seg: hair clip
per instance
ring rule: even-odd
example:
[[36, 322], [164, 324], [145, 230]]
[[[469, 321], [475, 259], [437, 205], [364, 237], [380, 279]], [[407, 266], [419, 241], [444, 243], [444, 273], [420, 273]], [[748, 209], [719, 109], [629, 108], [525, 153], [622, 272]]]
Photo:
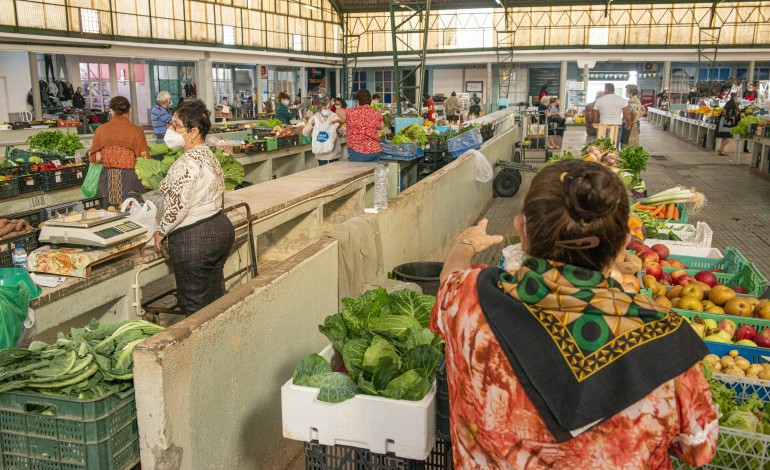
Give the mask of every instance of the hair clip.
[[560, 180], [562, 183], [564, 182], [566, 177], [568, 176], [568, 172], [562, 172], [560, 176]]
[[583, 238], [570, 240], [558, 241], [554, 244], [557, 246], [564, 249], [581, 250], [591, 249], [597, 247], [600, 243], [600, 239], [596, 236], [592, 236]]

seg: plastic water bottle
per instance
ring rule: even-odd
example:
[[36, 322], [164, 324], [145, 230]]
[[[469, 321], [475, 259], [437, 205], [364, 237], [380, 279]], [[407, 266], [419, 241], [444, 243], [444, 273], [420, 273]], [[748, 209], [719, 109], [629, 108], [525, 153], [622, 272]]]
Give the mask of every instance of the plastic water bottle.
[[380, 211], [387, 209], [388, 203], [388, 190], [387, 169], [384, 164], [378, 164], [375, 170], [374, 177], [374, 206], [375, 210]]
[[14, 268], [18, 268], [27, 269], [27, 253], [23, 247], [22, 243], [17, 243], [13, 252], [12, 253], [12, 264]]

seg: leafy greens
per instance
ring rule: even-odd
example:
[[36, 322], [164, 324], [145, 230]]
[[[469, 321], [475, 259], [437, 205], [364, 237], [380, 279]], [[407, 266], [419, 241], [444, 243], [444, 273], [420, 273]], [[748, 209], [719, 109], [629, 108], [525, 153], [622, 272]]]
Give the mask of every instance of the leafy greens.
[[343, 299], [343, 311], [327, 317], [319, 329], [331, 342], [335, 350], [341, 354], [347, 373], [333, 372], [330, 364], [321, 356], [313, 354], [302, 360], [295, 370], [293, 377], [293, 384], [319, 388], [318, 400], [334, 403], [344, 401], [360, 393], [391, 398], [417, 401], [423, 399], [430, 390], [435, 379], [435, 369], [443, 354], [443, 343], [428, 327], [431, 309], [436, 298], [409, 290], [402, 290], [389, 295], [385, 289], [377, 289], [365, 293], [357, 299]]
[[[163, 180], [173, 164], [182, 154], [183, 150], [179, 149], [169, 150], [164, 144], [161, 144], [151, 149], [151, 153], [156, 152], [161, 152], [165, 146], [167, 152], [162, 160], [146, 159], [137, 159], [135, 170], [140, 180], [144, 186], [150, 189], [158, 189], [162, 180]], [[216, 148], [212, 147], [211, 149], [221, 166], [224, 174], [225, 184], [225, 189], [229, 190], [233, 189], [244, 181], [245, 173], [243, 165], [239, 162], [230, 154], [223, 152]], [[157, 155], [164, 155], [164, 153], [160, 153]]]

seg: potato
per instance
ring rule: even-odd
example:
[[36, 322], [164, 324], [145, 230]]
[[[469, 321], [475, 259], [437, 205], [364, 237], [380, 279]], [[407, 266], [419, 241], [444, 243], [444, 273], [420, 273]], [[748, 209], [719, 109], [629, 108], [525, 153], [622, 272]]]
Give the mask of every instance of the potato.
[[626, 274], [635, 275], [640, 270], [636, 270], [633, 264], [626, 262], [616, 263], [617, 268], [622, 274]]
[[738, 355], [739, 354], [737, 350], [730, 350], [728, 354], [731, 357], [736, 358]]
[[770, 370], [766, 369], [764, 369], [758, 373], [758, 378], [762, 380], [770, 380]]
[[752, 374], [746, 373], [746, 378], [758, 379], [758, 376], [754, 374]]
[[746, 370], [747, 376], [750, 375], [758, 376], [759, 373], [764, 370], [762, 366], [758, 364], [753, 364]]
[[627, 253], [625, 257], [625, 262], [631, 263], [635, 270], [635, 272], [639, 272], [642, 270], [643, 264], [641, 258], [633, 254]]
[[735, 365], [741, 369], [745, 371], [748, 370], [751, 365], [748, 360], [738, 357], [735, 361]]
[[736, 366], [731, 366], [727, 368], [726, 368], [723, 373], [730, 375], [743, 377], [745, 376], [745, 372], [743, 370]]
[[722, 370], [722, 366], [720, 362], [716, 362], [713, 366], [713, 371], [715, 372], [719, 372]]
[[735, 365], [735, 362], [733, 358], [729, 356], [725, 356], [721, 358], [720, 362], [722, 366], [723, 369], [726, 369], [730, 367]]
[[717, 355], [713, 354], [709, 354], [703, 359], [711, 366], [712, 366], [719, 361], [719, 357]]

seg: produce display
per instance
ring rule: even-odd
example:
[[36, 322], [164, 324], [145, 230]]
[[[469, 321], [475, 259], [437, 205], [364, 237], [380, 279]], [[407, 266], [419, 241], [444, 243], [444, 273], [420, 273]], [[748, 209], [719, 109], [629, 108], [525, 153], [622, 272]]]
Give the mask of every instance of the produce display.
[[160, 326], [141, 320], [131, 320], [116, 324], [101, 324], [93, 319], [86, 328], [72, 329], [69, 334], [59, 333], [57, 340], [53, 345], [35, 341], [26, 349], [10, 349], [0, 350], [0, 393], [15, 390], [21, 390], [86, 400], [97, 398], [111, 392], [119, 392], [133, 387], [132, 352], [135, 346], [149, 337], [163, 330]]
[[719, 117], [723, 111], [721, 107], [712, 108], [708, 106], [704, 106], [690, 111], [689, 112], [701, 115], [704, 115], [714, 117]]
[[27, 220], [23, 220], [0, 218], [0, 239], [12, 238], [32, 232], [36, 229], [29, 224]]
[[[183, 149], [174, 149], [165, 154], [159, 152], [164, 149], [169, 150], [164, 144], [159, 144], [154, 146], [150, 146], [150, 153], [156, 156], [165, 155], [163, 160], [147, 159], [137, 159], [135, 171], [140, 180], [145, 187], [149, 189], [158, 189], [161, 182], [168, 172], [173, 164], [183, 153]], [[245, 171], [243, 165], [239, 162], [230, 154], [224, 152], [214, 147], [211, 148], [223, 170], [225, 179], [225, 188], [230, 191], [243, 182], [245, 175]]]
[[48, 131], [40, 132], [28, 138], [27, 143], [32, 151], [44, 151], [62, 155], [73, 156], [76, 150], [83, 148], [82, 144], [77, 133], [68, 133], [57, 130], [55, 131]]
[[732, 131], [732, 135], [737, 137], [744, 138], [750, 137], [752, 134], [749, 130], [749, 125], [754, 124], [758, 125], [761, 121], [759, 118], [753, 115], [746, 115], [733, 127]]
[[343, 311], [327, 317], [319, 329], [331, 342], [336, 352], [340, 354], [344, 362], [343, 370], [333, 371], [331, 364], [318, 354], [312, 354], [303, 359], [294, 371], [293, 384], [319, 388], [318, 400], [333, 403], [342, 402], [358, 394], [364, 394], [404, 400], [421, 400], [430, 390], [435, 379], [435, 369], [443, 354], [443, 343], [428, 327], [431, 311], [435, 298], [408, 290], [402, 290], [389, 295], [384, 288], [365, 292], [359, 299], [343, 299]]
[[256, 127], [265, 127], [274, 128], [278, 126], [282, 127], [284, 125], [283, 124], [280, 120], [275, 118], [271, 118], [271, 119], [265, 121], [265, 120], [256, 121], [255, 126]]
[[392, 143], [396, 145], [406, 143], [419, 143], [420, 148], [424, 148], [425, 144], [427, 144], [429, 139], [423, 127], [418, 124], [414, 124], [399, 131], [392, 139]]

